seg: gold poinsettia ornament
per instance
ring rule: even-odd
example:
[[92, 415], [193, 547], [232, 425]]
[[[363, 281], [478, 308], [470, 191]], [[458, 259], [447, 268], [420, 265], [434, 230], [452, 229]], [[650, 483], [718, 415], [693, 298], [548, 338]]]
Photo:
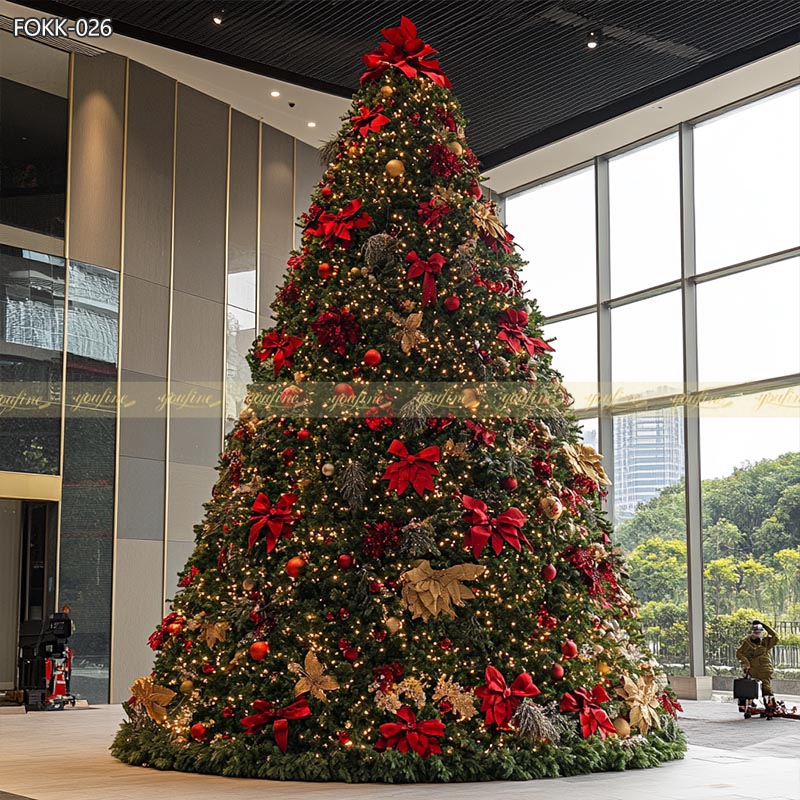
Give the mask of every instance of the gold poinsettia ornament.
[[161, 724], [165, 722], [167, 715], [166, 707], [177, 694], [166, 687], [154, 684], [150, 677], [140, 677], [133, 684], [130, 689], [135, 704], [141, 704], [147, 713], [156, 723]]
[[203, 625], [198, 637], [199, 642], [205, 642], [209, 648], [213, 649], [217, 643], [225, 640], [229, 626], [229, 622], [224, 622], [207, 623]]
[[404, 318], [393, 312], [387, 312], [387, 318], [401, 329], [395, 335], [395, 339], [399, 341], [404, 354], [409, 355], [423, 343], [427, 341], [427, 337], [419, 330], [423, 317], [422, 312], [411, 313], [408, 317]]
[[634, 681], [629, 675], [622, 675], [623, 686], [616, 689], [616, 694], [626, 702], [630, 710], [630, 725], [639, 729], [642, 734], [646, 734], [650, 727], [660, 728], [661, 724], [658, 711], [659, 705], [657, 685], [648, 677], [640, 676]]
[[456, 443], [452, 438], [447, 440], [444, 446], [444, 453], [446, 455], [465, 460], [469, 460], [468, 445], [464, 442], [460, 442]]
[[461, 719], [470, 719], [478, 713], [476, 705], [476, 697], [472, 689], [465, 689], [457, 682], [445, 677], [441, 676], [438, 681], [433, 694], [433, 701], [448, 701], [452, 706], [453, 712]]
[[506, 237], [506, 230], [501, 220], [493, 211], [489, 205], [482, 203], [474, 203], [471, 207], [473, 222], [478, 230], [483, 234], [494, 239], [504, 241]]
[[421, 560], [415, 567], [400, 576], [403, 583], [402, 598], [405, 607], [412, 612], [412, 618], [421, 618], [427, 622], [430, 618], [445, 614], [453, 620], [456, 616], [454, 606], [464, 606], [466, 600], [474, 598], [473, 591], [461, 581], [474, 580], [482, 575], [486, 571], [486, 567], [474, 564], [460, 564], [441, 570], [434, 570], [428, 560]]
[[561, 447], [573, 471], [577, 474], [583, 474], [590, 478], [600, 485], [612, 485], [601, 464], [602, 455], [589, 445], [581, 443], [574, 444], [566, 443]]
[[302, 675], [294, 687], [295, 697], [308, 692], [316, 698], [324, 701], [328, 700], [325, 691], [333, 691], [339, 689], [339, 684], [333, 676], [323, 674], [325, 669], [313, 651], [309, 650], [305, 657], [303, 666], [296, 662], [292, 662], [288, 666], [289, 671]]

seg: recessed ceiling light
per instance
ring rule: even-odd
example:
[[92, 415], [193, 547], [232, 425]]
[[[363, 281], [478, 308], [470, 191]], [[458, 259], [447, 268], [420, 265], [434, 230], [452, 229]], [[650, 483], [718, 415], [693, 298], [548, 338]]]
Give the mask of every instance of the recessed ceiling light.
[[306, 124], [309, 128], [313, 128], [316, 127], [316, 122], [310, 121]]
[[278, 91], [271, 91], [270, 94], [271, 97], [276, 98], [280, 96], [280, 92]]
[[225, 12], [224, 9], [219, 9], [213, 13], [212, 19], [215, 24], [219, 25], [223, 24], [224, 20], [224, 16]]
[[595, 49], [600, 46], [601, 40], [601, 32], [592, 30], [588, 33], [586, 40], [586, 45], [588, 49]]

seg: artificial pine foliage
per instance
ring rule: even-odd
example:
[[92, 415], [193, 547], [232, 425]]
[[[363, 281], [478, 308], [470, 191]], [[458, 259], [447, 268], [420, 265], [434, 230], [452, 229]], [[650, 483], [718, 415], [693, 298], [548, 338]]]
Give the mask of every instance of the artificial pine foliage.
[[[681, 756], [685, 747], [660, 668], [647, 651], [602, 505], [607, 479], [596, 452], [582, 444], [534, 302], [523, 294], [514, 242], [483, 193], [477, 160], [464, 138], [465, 119], [434, 54], [406, 18], [365, 61], [368, 67], [302, 224], [302, 249], [294, 253], [274, 306], [276, 324], [258, 338], [248, 357], [254, 377], [245, 409], [221, 456], [218, 480], [170, 612], [149, 640], [157, 654], [152, 675], [137, 681], [112, 752], [123, 761], [160, 768], [275, 779], [391, 782], [520, 779], [649, 766]], [[644, 718], [648, 729], [630, 732], [630, 721]]]

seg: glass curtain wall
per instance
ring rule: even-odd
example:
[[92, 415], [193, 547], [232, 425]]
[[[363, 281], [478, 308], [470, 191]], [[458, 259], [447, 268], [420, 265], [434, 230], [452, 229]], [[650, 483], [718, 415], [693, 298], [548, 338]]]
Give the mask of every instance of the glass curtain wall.
[[[793, 86], [678, 128], [505, 197], [506, 222], [525, 251], [527, 288], [547, 317], [546, 336], [555, 338], [555, 362], [573, 396], [587, 442], [600, 447], [613, 470], [607, 508], [616, 523], [616, 542], [625, 552], [650, 644], [670, 673], [730, 675], [737, 672], [734, 652], [749, 619], [760, 618], [778, 627], [783, 642], [777, 656], [779, 676], [800, 678], [800, 333], [800, 87]], [[689, 635], [686, 510], [700, 505], [703, 560], [705, 628]], [[684, 485], [687, 465], [702, 475], [699, 485]]]

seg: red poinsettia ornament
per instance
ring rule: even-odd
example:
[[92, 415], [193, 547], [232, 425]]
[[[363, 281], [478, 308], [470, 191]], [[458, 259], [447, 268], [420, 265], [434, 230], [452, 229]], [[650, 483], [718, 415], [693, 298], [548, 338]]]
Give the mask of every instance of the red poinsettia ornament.
[[366, 106], [360, 107], [359, 114], [351, 117], [354, 133], [363, 137], [367, 137], [370, 132], [378, 132], [381, 127], [389, 123], [390, 119], [382, 113], [383, 107], [381, 104], [372, 109]]
[[239, 721], [246, 729], [245, 734], [254, 734], [263, 730], [267, 725], [272, 725], [276, 743], [282, 752], [286, 753], [288, 744], [288, 735], [289, 721], [306, 717], [312, 713], [304, 694], [299, 699], [287, 706], [273, 710], [272, 703], [262, 700], [253, 701], [253, 709], [258, 713], [244, 718]]
[[275, 377], [284, 366], [291, 366], [293, 356], [303, 341], [303, 337], [288, 335], [284, 330], [280, 332], [273, 331], [264, 335], [260, 347], [255, 350], [255, 355], [262, 363], [269, 358], [273, 358]]
[[528, 519], [518, 508], [512, 507], [495, 517], [489, 515], [488, 507], [485, 503], [468, 495], [462, 495], [462, 503], [467, 510], [462, 519], [471, 526], [465, 538], [465, 547], [472, 548], [474, 558], [479, 558], [486, 544], [490, 542], [496, 556], [500, 553], [504, 544], [508, 544], [517, 551], [521, 550], [522, 544], [532, 551], [532, 545], [520, 528]]
[[535, 697], [541, 693], [528, 673], [521, 673], [509, 687], [503, 675], [494, 666], [487, 666], [485, 673], [485, 685], [475, 688], [475, 694], [482, 699], [481, 711], [485, 713], [485, 722], [487, 726], [494, 724], [500, 729], [509, 729], [509, 723], [516, 709], [525, 697]]
[[399, 27], [382, 29], [382, 33], [387, 41], [379, 43], [379, 49], [362, 56], [362, 60], [368, 69], [361, 76], [361, 83], [379, 78], [390, 68], [395, 67], [402, 71], [407, 78], [426, 77], [438, 85], [447, 88], [451, 88], [451, 82], [443, 72], [437, 60], [430, 60], [428, 56], [435, 55], [438, 51], [418, 38], [416, 26], [406, 17], [402, 15]]
[[604, 740], [607, 735], [616, 733], [614, 726], [607, 714], [600, 706], [601, 703], [609, 702], [610, 698], [601, 684], [597, 684], [591, 690], [581, 687], [564, 694], [560, 704], [560, 711], [578, 712], [584, 738], [587, 738], [597, 731]]
[[349, 203], [338, 213], [326, 211], [320, 213], [316, 219], [312, 221], [306, 229], [306, 234], [322, 237], [322, 243], [325, 248], [332, 249], [338, 244], [346, 249], [352, 244], [352, 231], [368, 227], [372, 220], [371, 216], [361, 210], [362, 201], [357, 197]]
[[424, 449], [416, 454], [409, 453], [404, 443], [395, 438], [387, 450], [399, 459], [388, 466], [381, 479], [389, 481], [389, 491], [395, 490], [398, 495], [402, 495], [410, 484], [420, 496], [427, 490], [434, 490], [433, 476], [440, 474], [434, 465], [441, 460], [441, 452], [439, 446], [432, 446]]
[[252, 507], [253, 515], [250, 521], [251, 525], [248, 541], [248, 549], [252, 548], [257, 540], [262, 529], [266, 529], [266, 547], [268, 553], [272, 551], [281, 538], [291, 538], [292, 528], [298, 516], [291, 509], [297, 498], [296, 494], [282, 494], [273, 507], [268, 496], [263, 493], [259, 493]]
[[501, 330], [496, 339], [505, 342], [510, 350], [515, 353], [525, 350], [532, 356], [544, 351], [554, 351], [554, 348], [539, 338], [528, 336], [523, 329], [528, 324], [528, 314], [524, 310], [508, 309], [500, 314], [497, 319]]
[[375, 744], [375, 749], [382, 752], [388, 749], [396, 749], [403, 754], [411, 750], [425, 760], [435, 754], [442, 754], [441, 744], [436, 739], [444, 735], [445, 725], [439, 720], [418, 720], [413, 711], [407, 706], [401, 706], [396, 713], [399, 722], [386, 723], [380, 726], [381, 736]]
[[436, 275], [440, 274], [447, 261], [441, 253], [433, 253], [427, 259], [423, 259], [414, 251], [410, 251], [405, 258], [409, 265], [407, 279], [413, 279], [423, 276], [423, 307], [436, 303], [437, 295]]

